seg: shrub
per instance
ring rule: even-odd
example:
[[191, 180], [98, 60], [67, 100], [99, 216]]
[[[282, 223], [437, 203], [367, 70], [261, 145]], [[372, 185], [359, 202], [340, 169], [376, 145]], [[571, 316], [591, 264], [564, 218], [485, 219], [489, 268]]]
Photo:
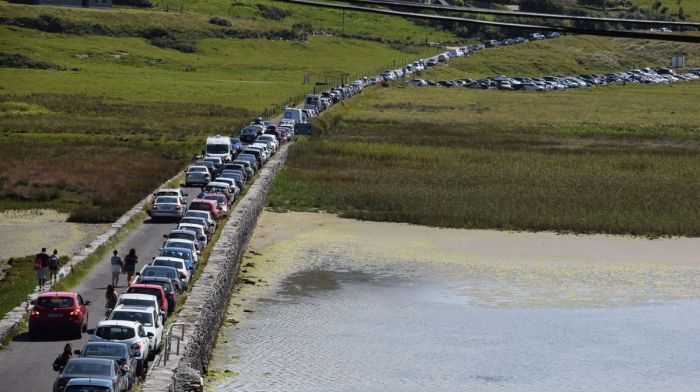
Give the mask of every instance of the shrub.
[[113, 4], [116, 5], [128, 6], [135, 7], [147, 8], [151, 8], [155, 6], [154, 3], [150, 0], [113, 0]]
[[291, 10], [285, 10], [277, 7], [264, 5], [265, 4], [257, 4], [257, 7], [264, 18], [279, 21], [292, 14]]
[[231, 21], [225, 18], [220, 17], [216, 16], [212, 16], [209, 21], [209, 23], [217, 25], [229, 27], [233, 25], [232, 24]]
[[60, 70], [64, 70], [68, 69], [64, 66], [57, 65], [50, 63], [38, 61], [33, 60], [23, 55], [19, 54], [11, 54], [0, 52], [0, 67], [11, 68], [28, 68], [37, 69]]

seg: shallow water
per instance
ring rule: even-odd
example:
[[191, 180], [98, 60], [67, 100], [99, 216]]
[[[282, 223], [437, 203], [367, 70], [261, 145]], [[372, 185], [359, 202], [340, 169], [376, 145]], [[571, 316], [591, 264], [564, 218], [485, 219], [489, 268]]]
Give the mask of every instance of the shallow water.
[[[658, 248], [658, 258], [649, 249], [638, 262], [619, 255], [607, 259], [593, 251], [585, 258], [572, 240], [578, 239], [587, 250], [592, 238], [508, 233], [478, 233], [479, 241], [473, 241], [474, 231], [445, 231], [414, 226], [350, 221], [327, 216], [264, 213], [262, 226], [251, 246], [256, 253], [247, 274], [263, 280], [267, 285], [243, 287], [233, 298], [228, 320], [237, 320], [222, 330], [210, 368], [212, 372], [208, 385], [210, 390], [273, 391], [608, 391], [695, 391], [700, 381], [698, 345], [700, 301], [697, 291], [700, 269], [684, 252], [680, 242], [633, 240], [642, 242], [631, 248]], [[627, 238], [596, 238], [599, 243], [610, 241], [601, 254], [631, 246]], [[522, 236], [551, 243], [538, 252], [519, 245]], [[492, 237], [503, 240], [497, 252], [477, 251], [480, 245], [486, 249]], [[552, 245], [558, 240], [569, 249], [552, 256]], [[430, 244], [441, 244], [439, 253]]]

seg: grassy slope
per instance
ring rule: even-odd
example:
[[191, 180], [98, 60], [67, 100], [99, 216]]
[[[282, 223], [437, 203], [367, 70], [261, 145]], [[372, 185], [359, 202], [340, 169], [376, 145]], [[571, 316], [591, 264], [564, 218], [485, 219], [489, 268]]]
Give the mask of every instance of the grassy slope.
[[495, 91], [395, 87], [374, 89], [324, 115], [318, 136], [293, 147], [288, 163], [271, 192], [270, 206], [295, 209], [327, 209], [360, 219], [396, 221], [447, 227], [618, 233], [649, 235], [700, 235], [700, 214], [694, 204], [700, 184], [700, 127], [693, 106], [700, 96], [699, 82], [668, 86], [620, 86], [543, 94], [524, 92], [506, 93]]
[[571, 75], [598, 72], [623, 71], [648, 66], [668, 66], [673, 54], [680, 51], [688, 53], [686, 60], [688, 67], [700, 67], [700, 45], [652, 41], [645, 41], [586, 36], [567, 36], [558, 39], [538, 41], [508, 47], [492, 48], [471, 56], [452, 60], [446, 65], [437, 67], [424, 74], [425, 78], [436, 79], [463, 78], [479, 78], [504, 74], [512, 76], [541, 76], [554, 74], [563, 75]]
[[[680, 7], [682, 7], [688, 21], [695, 22], [700, 20], [700, 2], [693, 0], [686, 0], [681, 2]], [[677, 0], [660, 0], [661, 4], [669, 9], [668, 14], [677, 15], [679, 6]], [[641, 7], [646, 7], [651, 9], [651, 5], [659, 0], [632, 0], [632, 3], [636, 4]]]

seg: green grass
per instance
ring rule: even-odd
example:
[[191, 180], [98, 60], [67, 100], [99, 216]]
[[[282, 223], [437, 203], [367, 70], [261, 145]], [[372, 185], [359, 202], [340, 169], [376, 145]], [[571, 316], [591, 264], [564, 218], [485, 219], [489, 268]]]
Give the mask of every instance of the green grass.
[[[4, 315], [25, 300], [28, 295], [32, 293], [38, 284], [34, 267], [35, 256], [18, 257], [9, 259], [10, 266], [6, 271], [6, 275], [0, 282], [0, 318], [4, 317]], [[63, 261], [64, 256], [60, 257]]]
[[276, 181], [269, 198], [269, 207], [297, 210], [329, 210], [348, 217], [371, 220], [405, 222], [443, 227], [520, 230], [553, 230], [565, 232], [630, 234], [651, 236], [672, 235], [700, 236], [700, 214], [694, 204], [700, 184], [700, 124], [693, 108], [700, 95], [700, 83], [685, 83], [666, 86], [623, 86], [542, 94], [523, 92], [414, 88], [378, 88], [331, 110], [317, 124], [320, 131], [313, 137], [292, 147], [286, 167]]
[[668, 66], [673, 55], [678, 52], [687, 52], [686, 63], [688, 67], [700, 67], [700, 45], [677, 43], [584, 36], [566, 36], [558, 39], [535, 41], [513, 46], [487, 49], [471, 56], [451, 60], [448, 64], [435, 67], [420, 77], [434, 80], [462, 78], [480, 78], [499, 75], [540, 77], [547, 75], [569, 75], [623, 71], [649, 66], [659, 67]]
[[[700, 2], [693, 0], [681, 1], [680, 7], [683, 7], [687, 21], [695, 22], [700, 20]], [[678, 11], [679, 5], [677, 0], [660, 0], [662, 7], [666, 7], [669, 9], [668, 14], [674, 15], [678, 16]], [[641, 7], [645, 7], [651, 10], [651, 6], [658, 0], [634, 0], [631, 2]]]

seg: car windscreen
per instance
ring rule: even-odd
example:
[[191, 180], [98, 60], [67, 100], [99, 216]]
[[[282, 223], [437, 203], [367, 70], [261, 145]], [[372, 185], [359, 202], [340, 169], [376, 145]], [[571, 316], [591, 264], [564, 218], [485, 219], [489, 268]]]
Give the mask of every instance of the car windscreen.
[[110, 365], [102, 363], [87, 363], [82, 361], [80, 362], [69, 362], [64, 370], [64, 374], [96, 375], [97, 376], [110, 376], [111, 372]]
[[229, 146], [225, 144], [207, 144], [206, 147], [206, 153], [213, 154], [225, 154], [229, 152]]
[[83, 354], [84, 357], [94, 357], [117, 358], [126, 358], [126, 346], [109, 345], [109, 346], [104, 345], [100, 344], [88, 344], [85, 348]]
[[95, 335], [103, 339], [110, 340], [126, 340], [134, 338], [136, 335], [134, 329], [128, 327], [122, 326], [99, 326], [95, 331]]
[[169, 236], [170, 239], [184, 239], [192, 241], [194, 241], [196, 240], [195, 235], [187, 233], [171, 233]]
[[178, 199], [177, 197], [171, 196], [159, 196], [156, 200], [156, 204], [163, 203], [168, 203], [177, 204], [179, 200]]
[[119, 311], [111, 312], [110, 319], [115, 320], [133, 321], [141, 323], [144, 326], [153, 326], [153, 316], [151, 313], [141, 312]]
[[207, 211], [193, 210], [189, 210], [185, 216], [187, 217], [191, 216], [198, 217], [205, 219], [209, 219], [209, 213], [205, 212]]
[[203, 219], [202, 218], [192, 217], [185, 217], [180, 220], [181, 223], [192, 223], [202, 225], [205, 223]]
[[247, 127], [243, 129], [242, 128], [241, 135], [256, 135], [258, 130], [256, 129], [258, 128], [249, 127]]
[[208, 200], [212, 200], [217, 201], [218, 204], [222, 204], [226, 203], [226, 199], [225, 196], [205, 196], [204, 199]]
[[172, 290], [172, 286], [169, 282], [159, 281], [153, 280], [143, 279], [142, 278], [141, 283], [146, 284], [152, 284], [161, 286], [166, 294], [170, 293]]
[[175, 270], [171, 270], [164, 268], [148, 268], [143, 271], [142, 276], [146, 277], [151, 276], [164, 277], [173, 278], [177, 277], [177, 273]]
[[195, 167], [190, 167], [188, 168], [188, 172], [192, 173], [193, 172], [199, 172], [203, 173], [207, 172], [207, 168], [203, 166], [197, 166]]
[[171, 247], [184, 248], [192, 250], [194, 250], [195, 245], [191, 242], [186, 242], [178, 241], [168, 240], [165, 245], [164, 247]]
[[109, 388], [108, 387], [88, 385], [71, 385], [64, 389], [64, 392], [109, 392]]
[[37, 305], [41, 307], [50, 308], [59, 308], [72, 307], [74, 304], [74, 299], [70, 297], [40, 297], [37, 301]]

